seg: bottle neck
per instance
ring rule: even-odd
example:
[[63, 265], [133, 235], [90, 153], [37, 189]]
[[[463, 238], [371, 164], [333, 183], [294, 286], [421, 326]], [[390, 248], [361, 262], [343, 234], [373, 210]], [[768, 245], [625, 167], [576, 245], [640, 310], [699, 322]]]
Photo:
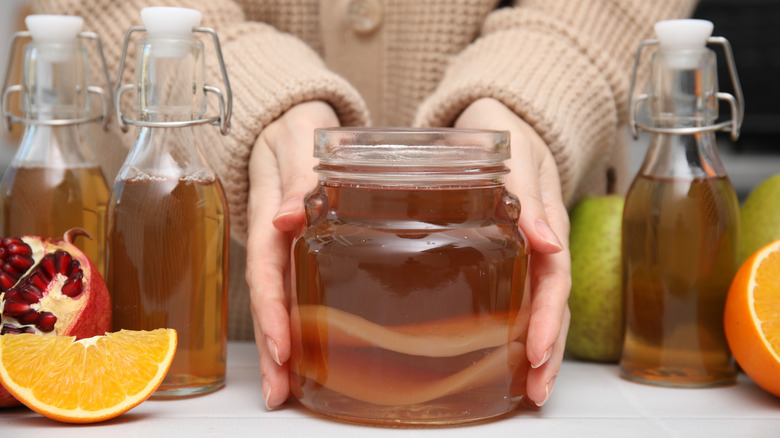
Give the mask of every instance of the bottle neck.
[[25, 165], [48, 166], [82, 166], [96, 163], [85, 126], [81, 124], [66, 125], [62, 126], [41, 124], [29, 124], [25, 128], [19, 147], [13, 161], [13, 165], [20, 166]]
[[717, 148], [716, 135], [711, 131], [694, 134], [667, 134], [653, 133], [650, 138], [650, 143], [645, 159], [639, 173], [649, 176], [693, 179], [725, 177], [727, 173]]
[[171, 122], [192, 120], [205, 113], [206, 99], [204, 89], [205, 67], [203, 55], [203, 44], [193, 37], [173, 37], [147, 36], [139, 42], [136, 66], [138, 66], [136, 81], [137, 87], [137, 107], [141, 120], [155, 122]]
[[172, 178], [196, 177], [201, 180], [215, 179], [214, 174], [200, 148], [203, 135], [200, 125], [180, 126], [177, 122], [191, 121], [201, 117], [205, 110], [206, 101], [204, 88], [205, 68], [202, 43], [192, 36], [170, 36], [148, 35], [138, 42], [136, 58], [136, 106], [140, 121], [153, 122], [155, 126], [137, 126], [134, 146], [126, 160], [119, 177], [128, 180], [139, 177]]
[[715, 125], [718, 114], [716, 61], [714, 52], [706, 48], [677, 50], [662, 50], [653, 55], [649, 94], [649, 104], [651, 123], [655, 128], [664, 128], [667, 132], [652, 132], [647, 154], [640, 172], [648, 176], [683, 178], [711, 178], [725, 176], [726, 172], [718, 151], [714, 130], [698, 130], [692, 134], [684, 132], [684, 128], [704, 128]]
[[28, 119], [43, 120], [70, 119], [82, 117], [88, 112], [88, 103], [87, 88], [88, 84], [86, 52], [82, 46], [76, 43], [40, 43], [32, 42], [25, 46], [22, 83], [24, 91], [23, 111]]
[[663, 128], [676, 128], [703, 127], [713, 125], [718, 117], [717, 84], [716, 61], [714, 52], [706, 48], [694, 49], [659, 51], [653, 56], [650, 89], [650, 109], [653, 126]]

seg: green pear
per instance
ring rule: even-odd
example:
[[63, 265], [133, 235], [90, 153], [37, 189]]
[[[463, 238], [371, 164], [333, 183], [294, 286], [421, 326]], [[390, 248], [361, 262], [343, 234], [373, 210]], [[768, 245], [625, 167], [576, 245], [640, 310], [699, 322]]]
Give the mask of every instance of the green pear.
[[618, 195], [602, 196], [588, 196], [579, 201], [572, 210], [570, 216], [571, 228], [570, 239], [572, 282], [569, 304], [571, 315], [571, 322], [566, 344], [566, 354], [579, 359], [603, 362], [615, 362], [619, 360], [624, 329], [621, 248], [622, 215], [625, 197]]
[[753, 253], [768, 243], [780, 238], [780, 174], [777, 174], [763, 181], [753, 189], [743, 203], [740, 210], [741, 232], [740, 257], [741, 264]]

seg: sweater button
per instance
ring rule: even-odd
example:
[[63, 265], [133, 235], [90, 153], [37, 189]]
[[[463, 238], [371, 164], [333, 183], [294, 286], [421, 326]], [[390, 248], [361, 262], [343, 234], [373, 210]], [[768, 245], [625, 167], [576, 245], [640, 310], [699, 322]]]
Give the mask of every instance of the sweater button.
[[382, 20], [382, 6], [379, 0], [353, 0], [349, 2], [347, 14], [349, 23], [354, 31], [359, 34], [368, 34], [378, 28]]

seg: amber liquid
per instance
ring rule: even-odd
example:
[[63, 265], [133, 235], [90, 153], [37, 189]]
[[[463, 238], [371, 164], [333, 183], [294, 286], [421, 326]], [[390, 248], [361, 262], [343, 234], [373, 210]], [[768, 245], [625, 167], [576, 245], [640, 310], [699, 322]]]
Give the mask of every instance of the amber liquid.
[[219, 180], [197, 181], [190, 179], [171, 179], [140, 176], [127, 180], [118, 180], [115, 184], [108, 212], [107, 281], [113, 304], [113, 329], [149, 330], [163, 327], [176, 329], [178, 333], [178, 347], [171, 367], [156, 396], [178, 396], [209, 392], [224, 385], [226, 361], [227, 305], [227, 217], [223, 191]]
[[[494, 417], [512, 410], [524, 395], [528, 364], [525, 353], [525, 333], [530, 309], [527, 283], [528, 253], [516, 226], [517, 210], [507, 209], [503, 189], [439, 190], [401, 190], [322, 186], [308, 198], [309, 226], [294, 244], [294, 300], [291, 312], [292, 345], [291, 376], [293, 394], [306, 406], [318, 412], [349, 421], [384, 424], [451, 424]], [[316, 323], [304, 320], [313, 312], [320, 316]]]
[[27, 235], [35, 235], [52, 238], [61, 238], [66, 231], [75, 227], [84, 228], [93, 238], [77, 238], [74, 243], [83, 250], [101, 274], [105, 274], [105, 264], [104, 249], [106, 208], [109, 192], [104, 176], [98, 166], [68, 167], [28, 166], [12, 166], [7, 169], [2, 188], [2, 232], [4, 237]]
[[738, 202], [730, 182], [726, 178], [698, 179], [654, 179], [640, 176], [632, 185], [624, 207], [623, 243], [626, 331], [620, 368], [624, 377], [633, 380], [667, 386], [711, 386], [732, 383], [736, 377], [736, 368], [726, 341], [723, 326], [723, 314], [726, 295], [737, 267], [738, 237]]

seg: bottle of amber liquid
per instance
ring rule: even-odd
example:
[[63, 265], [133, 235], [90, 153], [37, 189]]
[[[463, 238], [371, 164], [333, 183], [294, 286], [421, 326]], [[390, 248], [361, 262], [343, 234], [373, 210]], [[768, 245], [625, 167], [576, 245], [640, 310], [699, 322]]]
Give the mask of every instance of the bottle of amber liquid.
[[343, 128], [315, 130], [319, 184], [306, 198], [307, 225], [294, 244], [293, 292], [291, 302], [291, 390], [304, 406], [322, 414], [354, 422], [387, 425], [437, 425], [472, 422], [502, 415], [514, 409], [524, 396], [529, 366], [525, 351], [527, 326], [530, 313], [529, 248], [517, 225], [521, 204], [504, 187], [505, 161], [509, 156], [507, 132], [450, 130], [358, 129]]
[[[186, 396], [210, 392], [225, 385], [227, 319], [228, 215], [225, 197], [219, 178], [207, 162], [201, 148], [203, 124], [220, 123], [226, 135], [229, 114], [223, 111], [219, 117], [205, 117], [207, 94], [215, 89], [205, 84], [204, 45], [193, 33], [210, 34], [218, 42], [214, 30], [198, 27], [201, 15], [197, 10], [178, 8], [148, 8], [140, 11], [145, 27], [134, 27], [127, 32], [119, 75], [120, 79], [132, 32], [147, 32], [136, 46], [135, 83], [116, 88], [117, 116], [120, 126], [135, 125], [135, 142], [114, 183], [108, 207], [107, 224], [107, 284], [112, 297], [114, 329], [153, 329], [166, 327], [178, 330], [178, 347], [173, 363], [156, 395], [170, 397]], [[135, 90], [138, 120], [122, 116], [119, 103], [124, 90]], [[230, 95], [225, 75], [226, 95]]]
[[[649, 93], [638, 96], [632, 103], [632, 128], [640, 127], [650, 132], [650, 145], [644, 162], [626, 197], [622, 233], [626, 328], [620, 365], [621, 375], [630, 380], [664, 386], [693, 387], [713, 386], [734, 383], [737, 370], [725, 338], [723, 316], [726, 295], [737, 268], [739, 237], [738, 201], [717, 150], [715, 130], [730, 130], [733, 138], [737, 137], [742, 114], [741, 94], [735, 72], [732, 77], [738, 98], [717, 91], [716, 60], [714, 52], [706, 47], [707, 43], [723, 43], [727, 54], [731, 54], [727, 41], [721, 38], [711, 38], [712, 23], [700, 20], [672, 20], [656, 24], [657, 39], [644, 44], [658, 47], [651, 60]], [[719, 98], [732, 103], [732, 121], [717, 123]], [[633, 110], [642, 101], [647, 103], [651, 124], [636, 123]]]
[[[16, 33], [13, 43], [22, 38], [33, 38], [24, 47], [21, 83], [7, 88], [9, 61], [3, 86], [7, 93], [18, 92], [23, 113], [21, 117], [11, 114], [3, 99], [3, 116], [9, 129], [12, 122], [23, 123], [24, 130], [20, 146], [3, 178], [0, 193], [2, 205], [2, 236], [15, 236], [29, 234], [47, 237], [61, 237], [66, 230], [76, 227], [85, 229], [93, 239], [79, 239], [76, 243], [104, 275], [104, 246], [106, 205], [109, 194], [105, 178], [93, 155], [86, 124], [100, 120], [107, 124], [111, 106], [102, 88], [89, 85], [89, 72], [86, 48], [81, 41], [94, 39], [101, 55], [99, 40], [95, 34], [81, 32], [83, 20], [77, 16], [32, 15], [25, 18], [28, 31]], [[103, 111], [99, 115], [91, 114], [92, 94], [97, 94], [103, 98]], [[106, 91], [110, 88], [104, 62], [103, 68], [106, 78]]]

